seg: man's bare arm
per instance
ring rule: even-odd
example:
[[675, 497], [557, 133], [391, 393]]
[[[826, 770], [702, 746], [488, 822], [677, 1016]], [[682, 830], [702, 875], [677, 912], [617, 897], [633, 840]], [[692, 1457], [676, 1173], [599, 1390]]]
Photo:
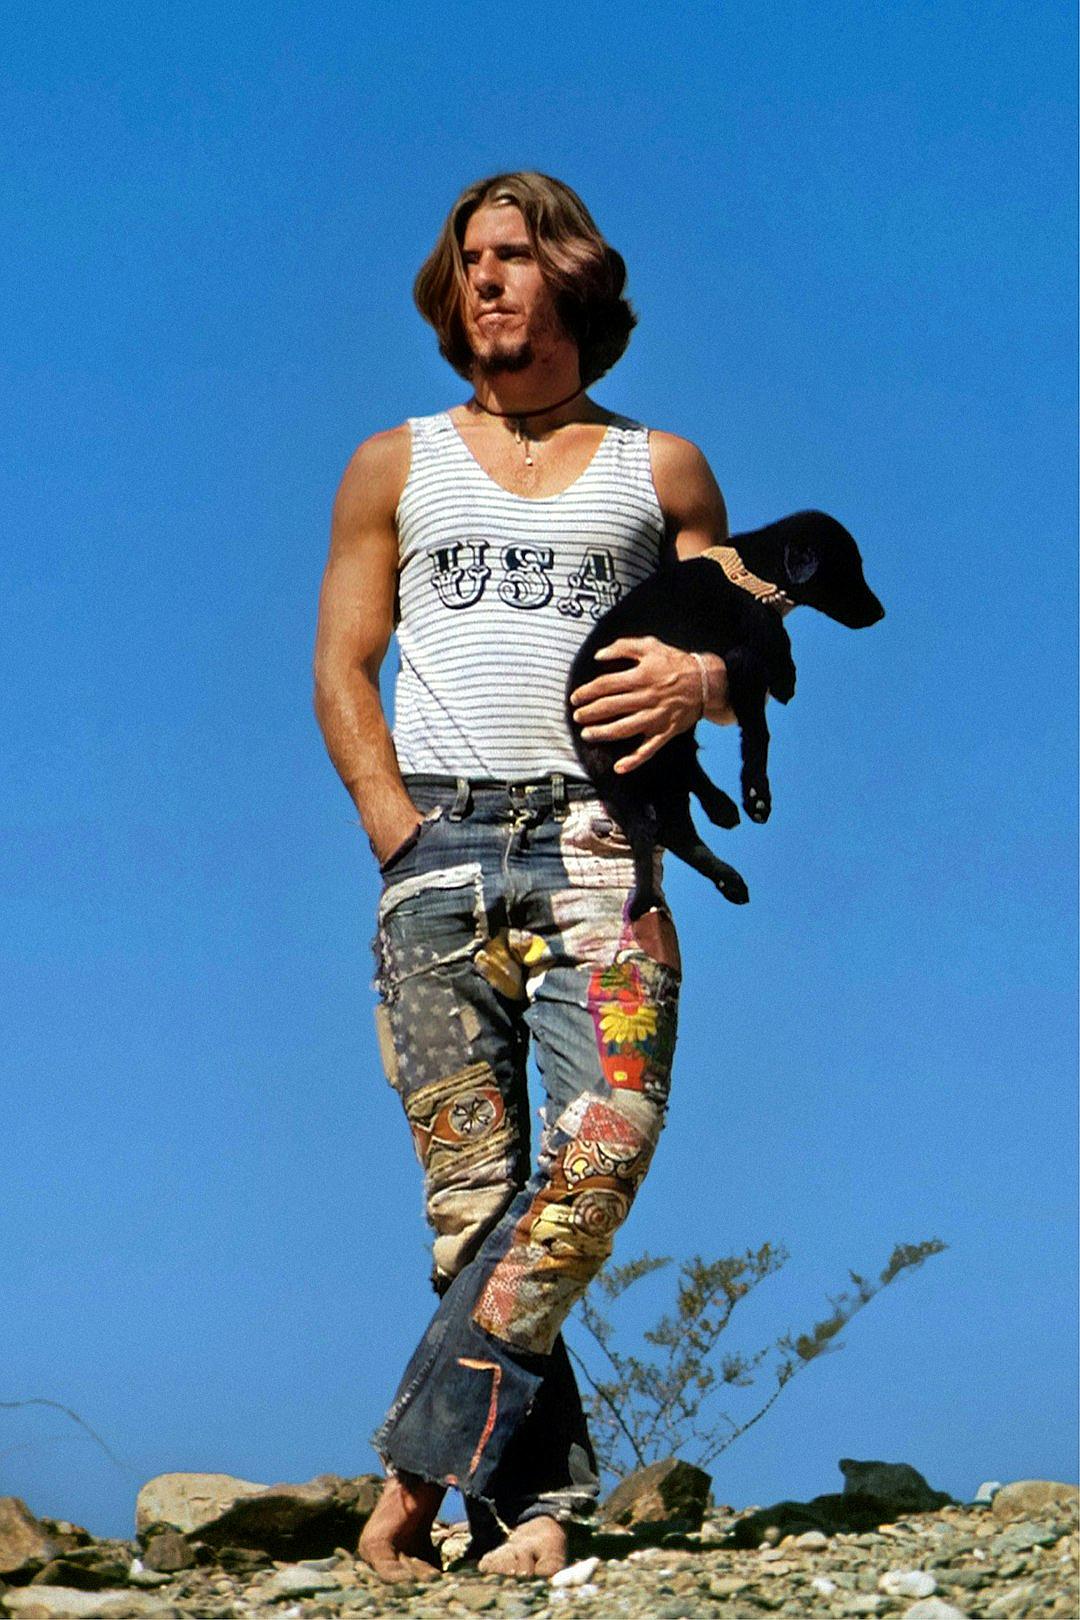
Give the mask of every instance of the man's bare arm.
[[[615, 767], [620, 773], [637, 768], [669, 741], [703, 716], [724, 725], [735, 720], [728, 701], [727, 676], [723, 659], [712, 653], [696, 657], [651, 637], [626, 637], [597, 652], [597, 659], [635, 659], [633, 668], [594, 679], [574, 692], [575, 718], [587, 728], [586, 735], [609, 741], [643, 735], [641, 746], [618, 761]], [[727, 513], [722, 495], [702, 452], [678, 436], [654, 431], [649, 437], [654, 480], [670, 539], [682, 561], [728, 539]]]
[[331, 759], [355, 803], [377, 859], [383, 863], [422, 820], [404, 785], [380, 697], [378, 676], [393, 630], [398, 557], [395, 510], [409, 470], [409, 428], [402, 427], [375, 436], [361, 445], [346, 470], [334, 504], [329, 556], [322, 584], [314, 662], [316, 715]]

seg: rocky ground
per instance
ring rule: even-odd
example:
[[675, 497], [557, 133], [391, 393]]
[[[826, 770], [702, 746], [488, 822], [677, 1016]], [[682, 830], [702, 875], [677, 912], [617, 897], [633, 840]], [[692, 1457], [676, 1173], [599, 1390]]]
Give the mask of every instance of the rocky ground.
[[[514, 1620], [691, 1620], [758, 1620], [764, 1613], [793, 1618], [903, 1615], [906, 1620], [970, 1620], [1079, 1615], [1077, 1487], [1027, 1480], [986, 1492], [991, 1500], [913, 1511], [871, 1512], [867, 1504], [881, 1499], [858, 1492], [762, 1509], [711, 1509], [697, 1531], [672, 1530], [654, 1515], [665, 1494], [650, 1480], [647, 1505], [576, 1529], [576, 1562], [549, 1581], [480, 1576], [473, 1567], [454, 1567], [466, 1539], [458, 1526], [440, 1531], [445, 1573], [430, 1583], [388, 1588], [373, 1577], [344, 1544], [323, 1556], [295, 1556], [321, 1523], [341, 1523], [341, 1513], [370, 1511], [370, 1483], [319, 1480], [304, 1486], [266, 1488], [232, 1480], [249, 1494], [208, 1509], [202, 1497], [168, 1509], [182, 1525], [169, 1527], [160, 1515], [165, 1498], [139, 1496], [143, 1523], [134, 1542], [104, 1541], [58, 1521], [36, 1520], [16, 1498], [0, 1498], [0, 1606], [7, 1615], [36, 1620], [66, 1617], [174, 1616], [192, 1620], [241, 1620], [258, 1612], [292, 1620], [351, 1620], [352, 1616], [408, 1616], [415, 1620], [449, 1620], [477, 1613]], [[229, 1534], [246, 1524], [245, 1539], [294, 1543], [293, 1556], [274, 1558], [262, 1548], [209, 1543], [221, 1523]], [[800, 1523], [844, 1521], [878, 1519], [873, 1529], [798, 1529]], [[290, 1491], [308, 1515], [300, 1532], [281, 1505]], [[313, 1514], [317, 1486], [333, 1495], [331, 1521]], [[222, 1480], [225, 1476], [173, 1476], [165, 1480]]]

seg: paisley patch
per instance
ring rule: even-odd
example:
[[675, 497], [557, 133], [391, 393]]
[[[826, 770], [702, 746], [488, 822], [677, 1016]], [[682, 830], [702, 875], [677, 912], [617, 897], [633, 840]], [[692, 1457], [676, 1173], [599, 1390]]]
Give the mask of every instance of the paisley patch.
[[[549, 1353], [562, 1321], [611, 1252], [614, 1233], [624, 1221], [647, 1168], [658, 1136], [662, 1115], [647, 1099], [626, 1097], [618, 1103], [597, 1098], [579, 1099], [564, 1122], [574, 1133], [568, 1137], [554, 1128], [550, 1178], [517, 1224], [509, 1251], [495, 1266], [474, 1309], [473, 1320], [486, 1331], [528, 1352]], [[563, 1134], [561, 1147], [553, 1145]]]

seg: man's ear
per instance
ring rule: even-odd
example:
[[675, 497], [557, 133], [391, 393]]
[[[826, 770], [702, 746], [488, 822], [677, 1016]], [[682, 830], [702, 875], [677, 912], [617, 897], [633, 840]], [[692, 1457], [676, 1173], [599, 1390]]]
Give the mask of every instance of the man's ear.
[[783, 560], [784, 568], [789, 580], [794, 584], [804, 584], [811, 579], [818, 570], [820, 559], [816, 549], [790, 541], [785, 543]]

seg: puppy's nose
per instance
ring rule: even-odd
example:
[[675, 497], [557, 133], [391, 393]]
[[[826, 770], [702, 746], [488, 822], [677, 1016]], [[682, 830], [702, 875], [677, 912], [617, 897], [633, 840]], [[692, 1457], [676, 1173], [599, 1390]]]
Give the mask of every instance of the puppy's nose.
[[885, 615], [885, 610], [879, 599], [872, 593], [868, 592], [849, 622], [851, 628], [866, 628], [880, 621]]

